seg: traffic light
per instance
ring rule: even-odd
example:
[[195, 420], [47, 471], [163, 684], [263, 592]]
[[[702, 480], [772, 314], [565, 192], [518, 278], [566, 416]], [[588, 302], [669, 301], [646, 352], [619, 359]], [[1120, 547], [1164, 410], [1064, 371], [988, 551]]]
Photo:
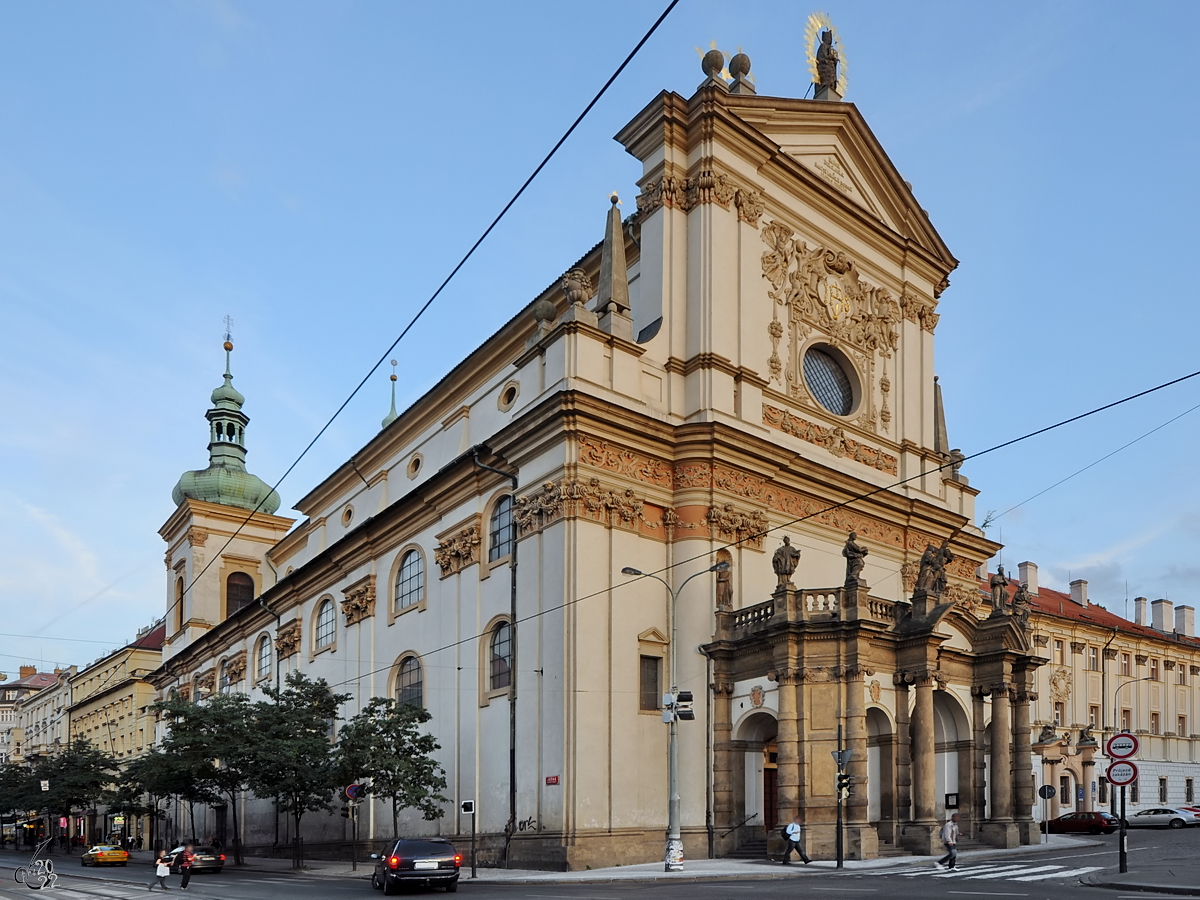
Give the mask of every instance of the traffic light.
[[350, 816], [349, 808], [346, 804], [341, 807], [341, 816], [344, 818], [349, 818]]
[[678, 694], [664, 693], [663, 698], [663, 707], [662, 720], [666, 725], [674, 721], [691, 721], [695, 719], [695, 713], [691, 705], [693, 701], [693, 694], [689, 691], [679, 691]]
[[837, 791], [839, 796], [844, 799], [849, 798], [853, 793], [853, 779], [848, 773], [839, 772], [837, 775]]

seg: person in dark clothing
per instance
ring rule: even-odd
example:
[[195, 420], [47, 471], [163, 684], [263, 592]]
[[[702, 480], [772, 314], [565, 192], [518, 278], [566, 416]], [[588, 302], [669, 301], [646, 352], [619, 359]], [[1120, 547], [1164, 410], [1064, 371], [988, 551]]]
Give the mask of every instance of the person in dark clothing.
[[157, 854], [155, 862], [155, 878], [148, 884], [148, 890], [152, 890], [156, 881], [164, 891], [169, 889], [166, 880], [170, 873], [170, 863], [165, 851], [160, 849]]
[[194, 844], [188, 843], [180, 853], [176, 856], [176, 862], [179, 867], [181, 875], [181, 881], [180, 888], [184, 890], [188, 889], [194, 858]]

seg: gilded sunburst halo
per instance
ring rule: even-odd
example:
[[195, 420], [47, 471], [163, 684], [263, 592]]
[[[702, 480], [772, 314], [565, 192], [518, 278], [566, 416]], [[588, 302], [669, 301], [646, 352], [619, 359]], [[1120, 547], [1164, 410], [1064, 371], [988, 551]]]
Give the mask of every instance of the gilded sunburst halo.
[[844, 46], [839, 33], [828, 14], [822, 11], [816, 11], [808, 16], [805, 33], [805, 50], [812, 83], [819, 83], [816, 54], [821, 32], [828, 29], [833, 35], [833, 43], [839, 54], [837, 91], [841, 96], [846, 96], [847, 78], [847, 60]]

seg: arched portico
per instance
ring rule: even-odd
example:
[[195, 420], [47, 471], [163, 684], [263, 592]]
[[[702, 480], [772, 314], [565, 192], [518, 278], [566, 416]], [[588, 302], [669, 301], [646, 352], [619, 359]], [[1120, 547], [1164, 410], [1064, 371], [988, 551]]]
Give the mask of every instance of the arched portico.
[[734, 822], [736, 827], [734, 847], [751, 841], [763, 839], [777, 823], [778, 813], [777, 750], [776, 740], [778, 727], [777, 719], [772, 712], [760, 709], [747, 714], [734, 725], [733, 752]]
[[894, 842], [897, 817], [896, 803], [895, 730], [885, 710], [879, 707], [870, 707], [866, 710], [868, 822], [877, 828], [881, 840]]

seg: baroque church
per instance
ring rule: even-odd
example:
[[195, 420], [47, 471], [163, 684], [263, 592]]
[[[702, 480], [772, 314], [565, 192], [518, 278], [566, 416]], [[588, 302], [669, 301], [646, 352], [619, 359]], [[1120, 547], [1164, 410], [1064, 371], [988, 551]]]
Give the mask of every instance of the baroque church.
[[[163, 697], [259, 690], [297, 669], [351, 694], [346, 718], [378, 695], [421, 704], [431, 713], [449, 798], [441, 820], [404, 819], [408, 833], [469, 834], [459, 802], [475, 800], [484, 858], [518, 867], [570, 869], [661, 860], [668, 805], [663, 693], [676, 685], [695, 694], [695, 720], [679, 723], [680, 807], [685, 858], [727, 855], [766, 838], [799, 813], [811, 856], [833, 854], [837, 794], [834, 752], [842, 741], [855, 787], [846, 807], [847, 856], [868, 859], [889, 848], [929, 854], [948, 811], [959, 812], [965, 835], [1002, 848], [1036, 841], [1031, 723], [1037, 668], [1049, 660], [1032, 639], [1028, 605], [988, 602], [976, 575], [1000, 549], [975, 524], [975, 494], [949, 441], [933, 357], [941, 301], [957, 262], [857, 108], [826, 82], [811, 100], [758, 95], [744, 53], [729, 62], [713, 50], [692, 96], [658, 93], [615, 137], [642, 165], [635, 213], [623, 220], [613, 198], [600, 242], [401, 414], [393, 410], [360, 450], [295, 503], [300, 521], [277, 515], [280, 498], [246, 469], [248, 419], [228, 366], [208, 412], [210, 466], [180, 478], [166, 524], [167, 636], [155, 682]], [[241, 839], [251, 850], [291, 839], [269, 801], [247, 797]], [[347, 839], [345, 818], [306, 816], [307, 846]], [[361, 839], [388, 838], [390, 816], [368, 801], [359, 815]], [[680, 590], [677, 609], [663, 583], [622, 569], [656, 574]]]

